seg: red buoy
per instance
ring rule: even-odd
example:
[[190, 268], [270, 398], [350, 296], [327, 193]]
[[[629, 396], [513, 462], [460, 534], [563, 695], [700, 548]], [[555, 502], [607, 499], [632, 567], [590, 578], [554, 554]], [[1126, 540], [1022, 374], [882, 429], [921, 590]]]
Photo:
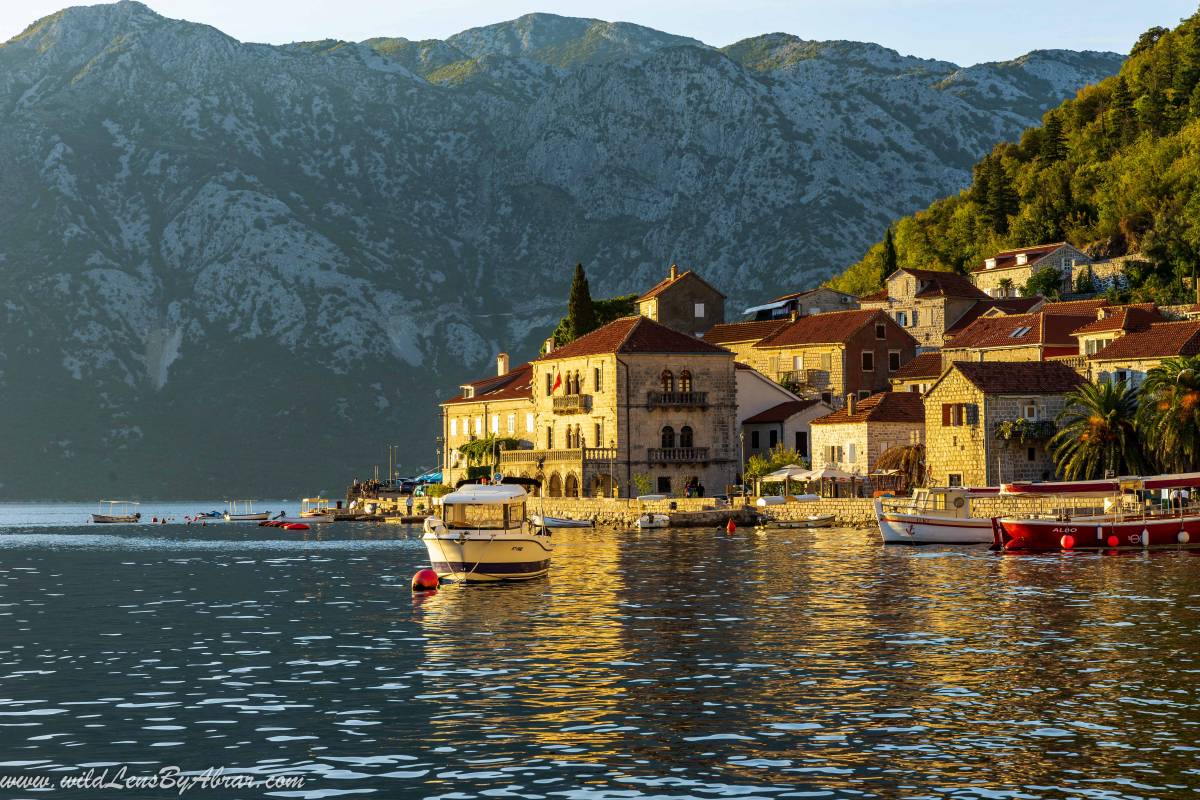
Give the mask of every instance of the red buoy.
[[1116, 548], [1119, 544], [1119, 538], [1115, 534], [1111, 534], [1106, 540], [1109, 547]]
[[287, 523], [281, 526], [284, 530], [309, 530], [310, 526], [305, 523]]
[[437, 591], [440, 582], [438, 575], [433, 569], [426, 568], [418, 571], [412, 579], [411, 588], [413, 592], [422, 592]]
[[1069, 534], [1061, 536], [1060, 543], [1062, 549], [1069, 550], [1073, 548], [1075, 543], [1074, 537]]

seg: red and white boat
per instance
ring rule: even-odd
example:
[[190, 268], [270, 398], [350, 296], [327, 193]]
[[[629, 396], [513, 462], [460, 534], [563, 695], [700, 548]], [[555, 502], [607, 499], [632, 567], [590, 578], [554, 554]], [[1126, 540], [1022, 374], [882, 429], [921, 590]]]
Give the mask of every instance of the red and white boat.
[[1000, 493], [1000, 487], [967, 488], [963, 487], [916, 488], [911, 498], [875, 498], [875, 512], [884, 543], [925, 544], [984, 544], [994, 542], [991, 517], [972, 516], [972, 500], [978, 498], [994, 498]]
[[[993, 521], [994, 545], [1006, 551], [1051, 551], [1056, 550], [1173, 547], [1200, 544], [1200, 504], [1192, 500], [1192, 493], [1200, 487], [1200, 472], [1168, 475], [1047, 484], [1031, 483], [1004, 484], [1001, 495], [1040, 496], [1044, 497], [1087, 496], [1104, 499], [1100, 509], [1061, 508], [1047, 514], [1024, 517], [1001, 517]], [[1160, 498], [1154, 499], [1149, 495], [1160, 492]]]

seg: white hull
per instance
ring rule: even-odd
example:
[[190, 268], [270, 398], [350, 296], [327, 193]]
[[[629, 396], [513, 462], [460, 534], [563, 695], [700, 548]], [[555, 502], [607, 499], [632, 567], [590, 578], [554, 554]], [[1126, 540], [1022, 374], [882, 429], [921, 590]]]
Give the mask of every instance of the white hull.
[[223, 518], [229, 522], [237, 522], [264, 521], [269, 518], [269, 512], [256, 512], [258, 513], [238, 514], [224, 513]]
[[993, 532], [990, 518], [960, 518], [886, 512], [877, 516], [884, 543], [927, 544], [989, 544], [993, 542]]
[[313, 515], [302, 515], [298, 516], [290, 515], [286, 515], [281, 517], [273, 518], [274, 521], [293, 523], [307, 523], [311, 524], [322, 523], [332, 523], [335, 521], [333, 515], [329, 514], [317, 514]]
[[140, 515], [115, 515], [91, 514], [91, 521], [94, 523], [109, 524], [135, 524], [140, 522]]
[[634, 523], [634, 527], [640, 529], [661, 529], [670, 527], [670, 519], [668, 515], [647, 513], [640, 516]]
[[426, 532], [423, 537], [433, 568], [440, 577], [473, 582], [524, 580], [541, 577], [549, 571], [553, 545], [546, 537], [520, 533], [489, 533], [444, 530], [440, 532]]
[[791, 520], [774, 523], [774, 527], [785, 528], [815, 528], [832, 526], [835, 520], [834, 515], [814, 515], [807, 518], [799, 520]]
[[594, 523], [587, 520], [578, 520], [537, 515], [533, 515], [530, 519], [533, 525], [539, 527], [543, 526], [556, 529], [577, 528], [590, 528], [594, 527]]

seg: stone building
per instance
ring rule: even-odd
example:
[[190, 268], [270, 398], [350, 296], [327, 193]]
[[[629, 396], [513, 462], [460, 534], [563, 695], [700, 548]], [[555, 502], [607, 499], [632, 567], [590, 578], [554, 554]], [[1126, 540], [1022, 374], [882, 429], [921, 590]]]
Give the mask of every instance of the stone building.
[[[1085, 382], [1072, 368], [1057, 362], [1014, 363], [1010, 362], [954, 362], [925, 394], [925, 441], [929, 480], [935, 486], [994, 486], [1001, 482], [1050, 480], [1055, 477], [1055, 466], [1046, 445], [1054, 430], [1054, 420], [1066, 405], [1065, 395]], [[1002, 428], [1018, 419], [1029, 434], [1024, 438], [1000, 439]]]
[[753, 456], [766, 456], [778, 447], [795, 450], [802, 458], [811, 460], [812, 422], [830, 413], [831, 407], [816, 398], [806, 398], [785, 401], [746, 418], [742, 423], [741, 432], [744, 444], [743, 453], [747, 460]]
[[749, 348], [749, 364], [803, 397], [818, 398], [834, 408], [840, 407], [846, 394], [853, 393], [862, 398], [889, 388], [890, 377], [915, 356], [917, 342], [888, 315], [878, 310], [854, 310], [799, 317]]
[[1076, 329], [1071, 333], [1078, 343], [1078, 354], [1082, 356], [1094, 355], [1117, 339], [1129, 333], [1147, 329], [1152, 324], [1167, 321], [1152, 303], [1121, 306], [1108, 306], [1097, 309], [1095, 319]]
[[845, 407], [813, 421], [813, 468], [834, 467], [850, 473], [866, 476], [872, 472], [879, 457], [891, 447], [923, 444], [925, 435], [925, 408], [921, 397], [915, 393], [886, 391], [873, 395], [859, 402], [854, 395], [847, 396]]
[[1077, 355], [1078, 344], [1072, 335], [1073, 331], [1095, 319], [1085, 313], [1075, 314], [1050, 313], [1044, 310], [1035, 313], [980, 317], [957, 334], [942, 350], [943, 369], [957, 361], [1008, 361], [1012, 362], [1041, 361], [1052, 357]]
[[677, 265], [672, 264], [668, 276], [635, 300], [638, 314], [680, 332], [697, 337], [701, 336], [713, 326], [725, 322], [725, 296], [691, 270], [680, 273]]
[[1141, 330], [1128, 332], [1116, 339], [1099, 351], [1087, 356], [1087, 369], [1089, 378], [1094, 382], [1113, 382], [1123, 380], [1136, 386], [1141, 384], [1149, 370], [1160, 365], [1164, 359], [1176, 356], [1191, 356], [1200, 354], [1200, 320], [1153, 323]]
[[977, 319], [1036, 312], [1044, 306], [1046, 300], [1039, 296], [1023, 298], [1008, 298], [979, 301], [956, 321], [945, 330], [943, 348], [951, 346], [955, 336], [964, 330]]
[[1060, 290], [1069, 293], [1073, 288], [1072, 284], [1076, 271], [1093, 263], [1093, 259], [1066, 241], [1029, 247], [1012, 249], [998, 252], [973, 269], [970, 275], [974, 285], [990, 297], [1014, 297], [1035, 273], [1045, 269], [1054, 269], [1060, 274]]
[[909, 392], [919, 394], [925, 393], [942, 373], [942, 357], [940, 351], [934, 351], [919, 354], [891, 377], [891, 391], [898, 392]]
[[734, 481], [738, 464], [737, 395], [733, 355], [729, 351], [679, 332], [643, 316], [621, 318], [531, 362], [531, 389], [535, 428], [530, 447], [500, 453], [500, 467], [505, 475], [539, 481], [546, 496], [632, 495], [635, 491], [635, 475], [649, 479], [651, 492], [680, 495], [688, 482], [702, 483], [708, 493], [720, 493]]
[[887, 279], [885, 288], [874, 294], [859, 298], [862, 309], [877, 309], [885, 311], [916, 340], [922, 351], [942, 347], [946, 330], [988, 297], [963, 276], [956, 273], [921, 269], [902, 268], [893, 272]]
[[768, 303], [746, 309], [742, 314], [756, 321], [785, 319], [834, 311], [859, 309], [858, 297], [826, 287], [820, 287], [810, 290], [782, 295]]
[[749, 364], [752, 360], [751, 350], [758, 342], [789, 324], [790, 318], [783, 319], [759, 320], [720, 324], [712, 327], [702, 337], [705, 341], [732, 351], [739, 363]]
[[460, 394], [442, 403], [443, 482], [453, 486], [470, 476], [470, 465], [458, 449], [473, 440], [494, 437], [501, 439], [517, 439], [524, 446], [531, 446], [536, 430], [536, 418], [531, 389], [532, 366], [527, 363], [510, 370], [508, 355], [502, 353], [497, 358], [497, 375], [462, 385]]

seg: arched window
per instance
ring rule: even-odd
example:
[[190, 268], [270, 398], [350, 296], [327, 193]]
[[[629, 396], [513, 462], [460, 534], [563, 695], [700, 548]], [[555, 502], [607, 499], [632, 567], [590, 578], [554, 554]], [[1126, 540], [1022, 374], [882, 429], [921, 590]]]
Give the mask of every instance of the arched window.
[[661, 375], [662, 388], [664, 392], [673, 392], [675, 387], [674, 376], [670, 370], [664, 370]]
[[679, 380], [679, 388], [680, 392], [692, 392], [692, 376], [689, 370], [684, 370], [680, 373]]
[[564, 492], [567, 497], [579, 497], [579, 480], [574, 474], [570, 474], [566, 477], [565, 484], [565, 488]]
[[675, 434], [674, 429], [670, 426], [666, 426], [662, 428], [661, 435], [661, 447], [665, 449], [675, 448]]
[[575, 428], [576, 434], [575, 432], [576, 446], [581, 449], [586, 446], [581, 426], [576, 424]]
[[685, 425], [680, 429], [679, 440], [679, 446], [682, 448], [693, 448], [693, 431], [691, 427]]

